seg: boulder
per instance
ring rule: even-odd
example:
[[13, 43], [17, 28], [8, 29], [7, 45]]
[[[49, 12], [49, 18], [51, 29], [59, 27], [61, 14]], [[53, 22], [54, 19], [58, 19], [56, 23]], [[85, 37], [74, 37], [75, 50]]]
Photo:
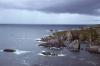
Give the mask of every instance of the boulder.
[[7, 52], [15, 52], [17, 50], [11, 49], [5, 49], [2, 51]]

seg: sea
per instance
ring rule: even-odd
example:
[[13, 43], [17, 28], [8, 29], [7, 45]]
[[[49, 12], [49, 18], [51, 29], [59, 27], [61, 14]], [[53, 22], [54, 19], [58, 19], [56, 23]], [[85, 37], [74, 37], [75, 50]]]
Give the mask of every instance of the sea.
[[[71, 52], [68, 50], [67, 49], [53, 50], [46, 48], [37, 46], [42, 42], [38, 42], [37, 40], [41, 38], [49, 35], [53, 33], [49, 31], [52, 30], [57, 30], [61, 31], [64, 30], [77, 29], [81, 27], [90, 26], [88, 25], [60, 25], [54, 24], [56, 25], [46, 24], [33, 24], [35, 25], [31, 24], [0, 24], [0, 66], [100, 66], [100, 54], [92, 54], [88, 52], [84, 51], [81, 50], [81, 51], [77, 53], [78, 52]], [[40, 53], [44, 51], [47, 51], [56, 53], [59, 55], [57, 56], [45, 56]], [[12, 52], [10, 52], [6, 53], [8, 52], [3, 52], [4, 49], [14, 49], [17, 51], [15, 52], [10, 53]]]

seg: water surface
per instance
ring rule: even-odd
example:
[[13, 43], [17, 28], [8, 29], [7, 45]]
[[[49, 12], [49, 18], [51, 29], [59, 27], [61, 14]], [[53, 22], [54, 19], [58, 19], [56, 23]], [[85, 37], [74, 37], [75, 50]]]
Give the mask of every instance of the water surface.
[[[0, 25], [0, 51], [1, 49], [0, 54], [0, 66], [80, 66], [78, 65], [85, 66], [100, 66], [100, 55], [98, 54], [91, 54], [87, 52], [83, 51], [82, 51], [79, 53], [75, 53], [71, 52], [66, 49], [58, 50], [51, 50], [46, 48], [40, 47], [39, 48], [38, 44], [41, 44], [35, 40], [42, 37], [43, 37], [43, 36], [51, 34], [50, 29], [61, 30], [67, 30], [73, 28], [77, 28], [85, 25], [75, 25], [77, 26], [73, 25]], [[43, 51], [48, 51], [53, 52], [59, 54], [59, 56], [44, 56], [38, 53], [41, 53]], [[18, 51], [14, 53], [6, 53], [1, 51], [6, 48], [7, 48], [15, 49]]]

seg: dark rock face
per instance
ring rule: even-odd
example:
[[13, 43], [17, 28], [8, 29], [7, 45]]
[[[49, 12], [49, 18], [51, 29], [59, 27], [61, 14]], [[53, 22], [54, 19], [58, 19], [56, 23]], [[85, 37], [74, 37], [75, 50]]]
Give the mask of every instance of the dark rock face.
[[59, 55], [54, 53], [48, 52], [42, 52], [43, 55], [50, 56], [57, 56]]
[[73, 51], [79, 51], [80, 49], [80, 44], [78, 40], [73, 40], [75, 41], [72, 41], [69, 45], [70, 50]]
[[43, 55], [53, 55], [49, 52], [42, 52]]
[[17, 50], [11, 49], [5, 49], [2, 51], [7, 52], [15, 52]]
[[45, 43], [41, 43], [43, 44], [39, 44], [39, 46], [48, 47], [54, 47], [58, 48], [63, 47], [67, 47], [65, 45], [55, 44]]
[[48, 47], [52, 47], [52, 45], [47, 43], [43, 43], [38, 46]]

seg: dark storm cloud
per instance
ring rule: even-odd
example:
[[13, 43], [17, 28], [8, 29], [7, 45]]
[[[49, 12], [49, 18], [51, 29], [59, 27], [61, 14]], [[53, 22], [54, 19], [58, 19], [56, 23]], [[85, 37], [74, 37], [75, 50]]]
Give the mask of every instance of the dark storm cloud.
[[100, 15], [100, 10], [98, 12], [98, 9], [100, 9], [100, 4], [100, 0], [0, 0], [0, 8], [10, 9], [8, 8], [13, 9], [21, 9], [19, 10], [23, 9], [28, 10], [34, 10], [32, 11], [36, 10], [43, 11], [43, 12], [56, 13], [73, 13], [84, 14], [99, 15]]
[[[100, 0], [0, 0], [0, 24], [100, 24], [99, 18], [100, 20], [100, 15], [98, 16], [97, 16], [100, 12]], [[45, 13], [48, 12], [50, 13]], [[87, 15], [88, 14], [90, 15]]]
[[71, 2], [73, 3], [68, 4], [66, 0], [65, 3], [61, 4], [60, 4], [46, 8], [42, 9], [42, 11], [50, 12], [59, 13], [68, 13], [66, 12], [70, 13], [74, 13], [85, 14], [89, 14], [100, 15], [100, 12], [98, 12], [98, 9], [100, 9], [100, 0], [79, 0], [81, 1], [77, 0], [76, 2]]

